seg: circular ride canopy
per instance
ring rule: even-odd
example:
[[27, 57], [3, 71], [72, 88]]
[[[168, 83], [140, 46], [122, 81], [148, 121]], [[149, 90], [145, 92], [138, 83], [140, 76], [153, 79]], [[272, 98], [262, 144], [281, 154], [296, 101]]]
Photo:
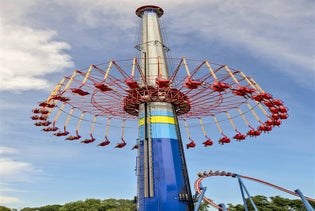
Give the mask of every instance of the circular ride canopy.
[[[284, 106], [282, 101], [265, 92], [254, 79], [245, 75], [242, 71], [231, 68], [226, 65], [215, 64], [207, 61], [190, 60], [185, 58], [177, 59], [168, 58], [168, 62], [175, 65], [162, 64], [166, 59], [157, 58], [136, 58], [128, 60], [115, 60], [96, 65], [92, 65], [85, 69], [74, 71], [72, 75], [64, 77], [57, 85], [46, 100], [40, 103], [38, 108], [33, 109], [34, 114], [31, 118], [36, 121], [34, 125], [43, 127], [43, 131], [50, 132], [57, 136], [65, 136], [67, 140], [77, 140], [81, 138], [79, 131], [82, 119], [91, 123], [90, 138], [85, 139], [82, 143], [89, 143], [94, 142], [93, 132], [96, 124], [106, 126], [105, 141], [99, 142], [100, 147], [109, 144], [108, 137], [108, 129], [110, 125], [110, 120], [117, 119], [122, 122], [122, 141], [125, 142], [123, 136], [125, 121], [137, 121], [139, 113], [139, 105], [146, 102], [167, 102], [173, 105], [180, 121], [184, 123], [189, 141], [187, 148], [195, 147], [196, 143], [190, 135], [189, 128], [198, 126], [205, 137], [204, 146], [211, 146], [214, 142], [206, 133], [211, 130], [211, 134], [214, 134], [213, 127], [220, 136], [218, 143], [223, 144], [228, 143], [233, 139], [240, 142], [248, 137], [255, 137], [272, 130], [275, 126], [279, 126], [283, 120], [288, 118], [288, 109]], [[146, 61], [158, 69], [157, 74], [148, 80], [146, 76], [146, 71], [143, 67]], [[170, 71], [169, 75], [163, 75], [159, 68], [166, 65]], [[70, 120], [75, 122], [76, 128], [69, 132], [67, 126]]]

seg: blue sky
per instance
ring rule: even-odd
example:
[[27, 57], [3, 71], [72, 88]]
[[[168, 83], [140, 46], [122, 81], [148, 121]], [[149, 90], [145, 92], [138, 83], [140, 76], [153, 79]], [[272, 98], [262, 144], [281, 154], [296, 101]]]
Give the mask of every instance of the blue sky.
[[[185, 151], [191, 183], [197, 178], [196, 172], [207, 170], [225, 170], [262, 179], [291, 190], [298, 188], [307, 196], [315, 198], [315, 116], [314, 111], [315, 95], [315, 28], [314, 1], [308, 0], [295, 1], [289, 0], [253, 2], [248, 0], [234, 1], [193, 1], [189, 0], [161, 1], [130, 1], [124, 0], [117, 2], [106, 0], [62, 0], [43, 1], [35, 0], [21, 1], [0, 0], [0, 37], [1, 41], [0, 112], [0, 204], [16, 208], [64, 203], [89, 198], [132, 198], [136, 193], [135, 158], [137, 153], [127, 148], [118, 150], [111, 146], [104, 148], [76, 143], [69, 143], [40, 131], [30, 118], [32, 108], [47, 97], [52, 89], [63, 76], [70, 74], [76, 69], [114, 59], [132, 58], [138, 52], [134, 49], [139, 31], [139, 19], [134, 12], [140, 5], [153, 4], [162, 7], [165, 12], [161, 19], [164, 30], [167, 34], [167, 44], [171, 49], [172, 56], [204, 60], [228, 65], [236, 69], [241, 69], [245, 74], [254, 78], [264, 90], [283, 100], [289, 109], [289, 119], [270, 133], [238, 143], [233, 143], [222, 146], [217, 144], [211, 148], [205, 148], [200, 145], [193, 149]], [[203, 182], [208, 188], [206, 195], [218, 203], [241, 203], [241, 198], [236, 181], [231, 178], [211, 178]], [[284, 193], [249, 182], [245, 182], [252, 195], [260, 194], [269, 196], [280, 195], [284, 197], [291, 197]], [[131, 126], [125, 130], [131, 143], [137, 138], [137, 128]], [[113, 127], [111, 131], [113, 139], [120, 137], [120, 127]], [[186, 143], [187, 139], [183, 131], [183, 138]], [[191, 133], [198, 133], [191, 127]]]

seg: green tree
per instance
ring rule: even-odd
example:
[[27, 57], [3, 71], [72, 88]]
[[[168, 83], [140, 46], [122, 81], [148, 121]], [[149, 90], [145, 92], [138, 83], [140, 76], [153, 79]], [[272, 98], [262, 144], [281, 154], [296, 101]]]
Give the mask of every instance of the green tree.
[[21, 209], [21, 211], [36, 211], [40, 209], [40, 208], [37, 207], [35, 208], [26, 207], [26, 208]]
[[59, 211], [62, 206], [63, 205], [46, 205], [46, 206], [31, 208], [27, 207], [20, 210], [22, 211]]
[[93, 205], [95, 204], [89, 204], [81, 200], [79, 201], [67, 203], [59, 209], [61, 210], [59, 211], [98, 211], [98, 208]]
[[[306, 209], [302, 201], [298, 199], [294, 200], [283, 198], [279, 196], [272, 197], [271, 196], [269, 201], [268, 198], [260, 195], [252, 197], [252, 198], [258, 210], [269, 211], [306, 211]], [[237, 205], [228, 204], [228, 209], [231, 211], [244, 211], [244, 205], [237, 204]], [[249, 200], [250, 199], [246, 199], [247, 205], [249, 211], [253, 211], [254, 209]], [[315, 203], [311, 202], [310, 201], [311, 206], [315, 207]]]
[[134, 204], [132, 200], [122, 199], [116, 200], [118, 199], [114, 199], [110, 198], [112, 199], [101, 200], [97, 199], [87, 199], [84, 201], [81, 200], [79, 201], [67, 203], [61, 207], [60, 207], [59, 211], [133, 211], [136, 209], [136, 205]]
[[102, 201], [102, 208], [104, 211], [104, 207], [106, 211], [134, 211], [136, 208], [136, 206], [132, 200], [122, 199], [117, 200], [112, 198], [111, 199], [107, 199]]
[[233, 205], [229, 203], [230, 204], [227, 204], [229, 211], [244, 211], [244, 206], [239, 204], [237, 205]]
[[0, 206], [0, 211], [11, 211], [11, 209], [4, 206]]
[[42, 211], [59, 211], [62, 206], [63, 205], [48, 205], [46, 206], [41, 207], [37, 210]]
[[207, 211], [210, 206], [209, 204], [203, 201], [202, 202], [198, 210], [199, 211]]

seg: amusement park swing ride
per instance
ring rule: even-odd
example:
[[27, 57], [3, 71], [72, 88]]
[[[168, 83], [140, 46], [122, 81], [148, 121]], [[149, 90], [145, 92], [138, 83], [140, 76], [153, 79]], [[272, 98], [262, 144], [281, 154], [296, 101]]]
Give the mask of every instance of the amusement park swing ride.
[[[169, 49], [164, 43], [161, 33], [159, 18], [165, 13], [159, 6], [147, 5], [137, 9], [136, 14], [142, 21], [142, 41], [135, 47], [140, 51], [139, 56], [132, 59], [122, 60], [111, 60], [105, 63], [90, 65], [87, 69], [76, 70], [70, 75], [64, 77], [55, 87], [45, 101], [39, 103], [39, 107], [33, 109], [35, 125], [41, 127], [43, 131], [66, 140], [86, 144], [95, 144], [100, 147], [105, 147], [113, 144], [109, 137], [111, 124], [113, 120], [121, 122], [121, 142], [114, 144], [115, 148], [122, 148], [129, 147], [138, 151], [137, 160], [137, 177], [138, 183], [137, 206], [138, 210], [197, 210], [199, 205], [193, 206], [198, 198], [208, 200], [202, 195], [201, 180], [196, 181], [195, 188], [200, 197], [192, 196], [183, 148], [191, 149], [201, 145], [209, 148], [215, 144], [225, 145], [233, 141], [241, 142], [248, 138], [255, 137], [268, 133], [281, 125], [282, 121], [288, 118], [288, 109], [281, 100], [264, 91], [253, 78], [247, 76], [240, 70], [236, 70], [226, 65], [212, 63], [206, 60], [202, 61], [183, 58], [178, 59], [168, 58], [166, 54]], [[126, 123], [138, 121], [138, 139], [130, 147], [127, 143], [124, 132]], [[190, 133], [189, 126], [190, 122], [199, 123], [204, 140], [196, 140]], [[104, 125], [105, 133], [103, 139], [94, 137], [96, 125]], [[91, 123], [88, 136], [84, 136], [80, 126], [83, 121]], [[184, 145], [181, 136], [181, 121], [185, 127], [189, 141]], [[213, 140], [207, 132], [210, 127], [216, 129], [219, 136], [219, 140]], [[219, 172], [199, 175], [200, 178], [217, 175], [227, 175]], [[221, 210], [225, 210], [224, 206], [209, 203]], [[228, 177], [237, 175], [229, 173]], [[68, 122], [75, 122], [72, 126]]]

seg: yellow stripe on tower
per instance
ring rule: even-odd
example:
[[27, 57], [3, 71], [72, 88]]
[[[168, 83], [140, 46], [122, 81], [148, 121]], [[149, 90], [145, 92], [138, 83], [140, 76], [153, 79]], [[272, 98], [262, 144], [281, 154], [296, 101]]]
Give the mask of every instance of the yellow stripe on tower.
[[[175, 124], [175, 120], [174, 117], [164, 116], [151, 116], [150, 119], [150, 123], [162, 123], [171, 124]], [[139, 121], [139, 126], [140, 126], [144, 125], [145, 121], [144, 120], [146, 119], [142, 118]]]
[[175, 124], [175, 122], [174, 117], [164, 116], [151, 116], [150, 118], [150, 122], [153, 123], [162, 123]]
[[144, 125], [145, 121], [144, 120], [146, 119], [142, 118], [140, 119], [139, 120], [139, 126], [140, 126]]

